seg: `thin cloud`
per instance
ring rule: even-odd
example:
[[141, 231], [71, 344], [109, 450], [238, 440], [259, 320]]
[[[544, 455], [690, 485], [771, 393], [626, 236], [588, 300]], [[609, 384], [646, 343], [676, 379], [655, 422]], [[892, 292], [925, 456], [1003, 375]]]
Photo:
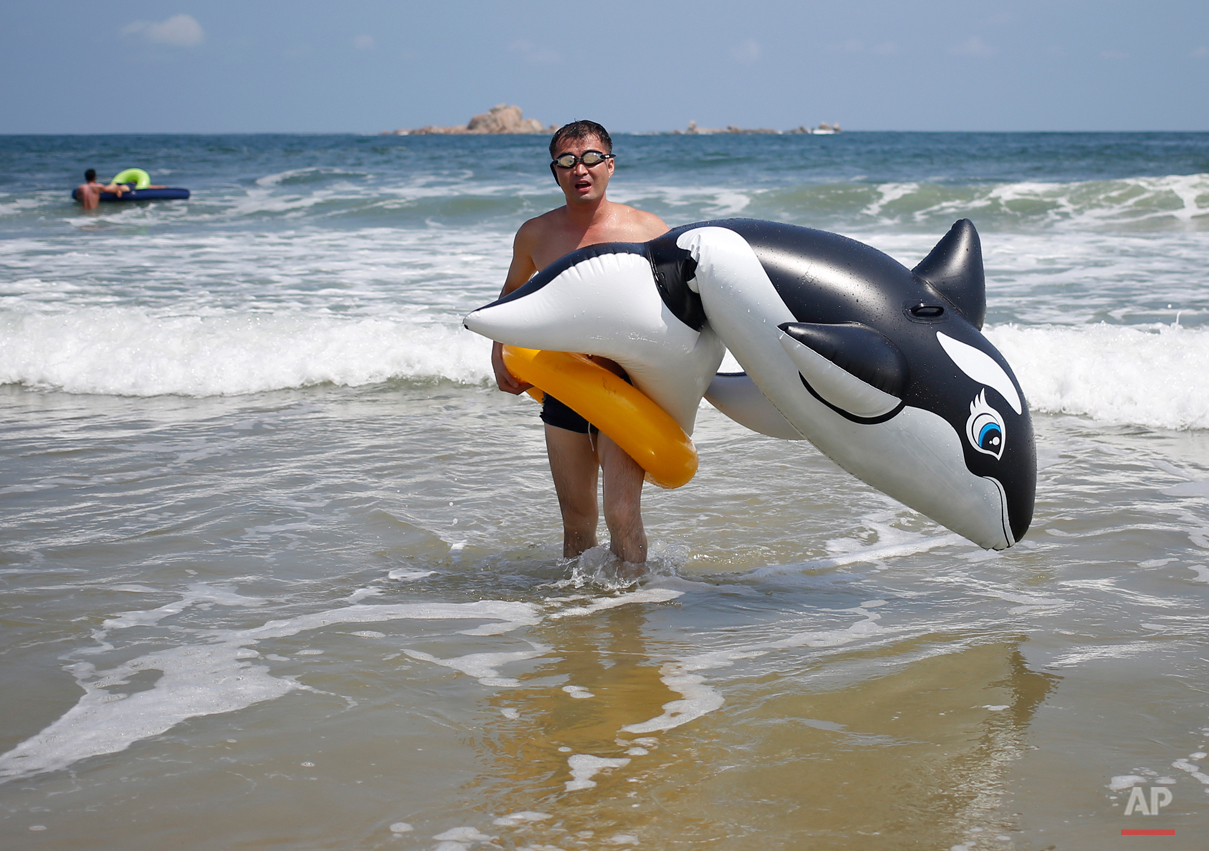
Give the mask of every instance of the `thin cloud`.
[[1209, 58], [1209, 47], [1201, 46], [1192, 51], [1191, 57], [1200, 59]]
[[190, 14], [178, 14], [161, 22], [135, 21], [124, 27], [121, 32], [125, 35], [139, 35], [152, 43], [183, 47], [191, 47], [204, 42], [205, 34], [201, 26]]
[[830, 52], [859, 53], [865, 52], [866, 46], [864, 42], [859, 39], [849, 39], [840, 43], [829, 45], [827, 49]]
[[761, 48], [758, 42], [754, 38], [749, 38], [731, 48], [729, 52], [732, 58], [736, 61], [749, 64], [756, 62], [761, 58], [762, 52]]
[[1122, 60], [1130, 58], [1131, 54], [1121, 51], [1101, 51], [1101, 57], [1108, 60]]
[[979, 36], [971, 36], [970, 38], [959, 44], [952, 47], [949, 52], [954, 55], [978, 57], [989, 57], [994, 55], [998, 52], [996, 48], [987, 44]]
[[826, 48], [828, 52], [837, 53], [864, 54], [871, 54], [881, 56], [898, 56], [900, 52], [898, 45], [893, 42], [884, 42], [876, 44], [867, 44], [859, 39], [850, 39], [840, 43], [830, 45]]
[[555, 64], [562, 61], [561, 54], [550, 48], [540, 47], [525, 39], [515, 41], [509, 45], [508, 50], [521, 56], [528, 64]]
[[358, 35], [354, 41], [354, 47], [358, 50], [366, 51], [373, 50], [376, 46], [375, 39], [370, 35]]

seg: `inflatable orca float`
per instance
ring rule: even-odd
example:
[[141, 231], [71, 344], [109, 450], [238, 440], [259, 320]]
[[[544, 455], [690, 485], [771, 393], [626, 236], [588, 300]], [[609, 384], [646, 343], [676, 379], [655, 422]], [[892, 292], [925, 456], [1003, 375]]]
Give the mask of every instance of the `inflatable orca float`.
[[[568, 254], [509, 295], [468, 315], [465, 327], [506, 344], [603, 355], [621, 363], [636, 384], [689, 431], [702, 394], [737, 422], [774, 437], [809, 440], [848, 472], [985, 548], [1003, 549], [1019, 541], [1031, 524], [1036, 480], [1035, 446], [1027, 404], [1008, 364], [980, 332], [985, 315], [985, 285], [979, 235], [968, 220], [961, 220], [912, 271], [878, 250], [833, 233], [757, 220], [727, 220], [683, 226], [645, 244], [599, 244]], [[746, 373], [715, 375], [725, 345]]]

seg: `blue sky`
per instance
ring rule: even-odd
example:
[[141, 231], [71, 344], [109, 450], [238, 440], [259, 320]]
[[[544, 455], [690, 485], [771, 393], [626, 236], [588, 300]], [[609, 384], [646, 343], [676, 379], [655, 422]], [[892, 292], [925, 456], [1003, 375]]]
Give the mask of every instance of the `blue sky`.
[[827, 121], [866, 130], [1209, 130], [1209, 2], [1203, 0], [1023, 0], [1019, 2], [856, 0], [839, 1], [604, 0], [600, 2], [344, 0], [10, 0], [0, 12], [0, 133], [183, 132], [369, 132], [434, 124], [460, 124], [497, 103], [512, 103], [549, 125], [589, 116], [619, 132], [733, 125], [785, 129]]

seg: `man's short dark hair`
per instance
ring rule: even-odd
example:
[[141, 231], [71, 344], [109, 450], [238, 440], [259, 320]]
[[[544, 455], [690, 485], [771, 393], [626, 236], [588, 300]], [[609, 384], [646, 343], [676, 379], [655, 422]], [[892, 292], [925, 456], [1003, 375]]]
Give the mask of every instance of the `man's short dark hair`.
[[90, 168], [85, 171], [85, 178], [87, 182], [93, 182], [96, 178], [96, 173], [95, 169]]
[[580, 140], [590, 137], [597, 137], [605, 147], [604, 153], [612, 153], [612, 140], [607, 130], [601, 124], [587, 120], [578, 120], [565, 125], [556, 131], [550, 142], [549, 148], [552, 159], [557, 155], [560, 147], [566, 142], [572, 140]]

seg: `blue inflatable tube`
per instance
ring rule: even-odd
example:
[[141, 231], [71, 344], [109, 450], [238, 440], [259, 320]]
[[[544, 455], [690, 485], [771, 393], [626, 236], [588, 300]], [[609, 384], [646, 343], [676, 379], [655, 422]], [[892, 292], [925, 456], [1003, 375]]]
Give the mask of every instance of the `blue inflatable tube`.
[[[120, 196], [116, 193], [102, 192], [99, 197], [101, 202], [119, 202], [165, 200], [182, 200], [190, 198], [190, 190], [179, 187], [166, 187], [162, 188], [134, 189], [124, 192]], [[74, 200], [79, 201], [79, 189], [74, 189], [71, 196]]]

